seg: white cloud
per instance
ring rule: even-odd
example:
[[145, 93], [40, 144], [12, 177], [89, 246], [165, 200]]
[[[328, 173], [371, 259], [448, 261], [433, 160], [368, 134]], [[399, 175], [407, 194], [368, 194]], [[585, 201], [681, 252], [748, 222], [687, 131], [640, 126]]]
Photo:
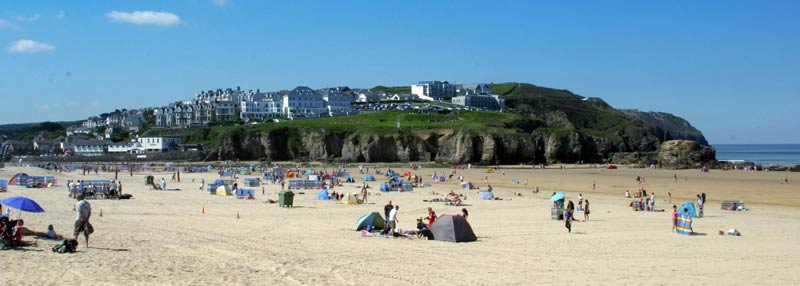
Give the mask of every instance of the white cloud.
[[16, 25], [10, 22], [3, 19], [0, 19], [0, 29], [6, 29], [14, 31], [19, 30], [19, 26]]
[[8, 51], [14, 53], [33, 53], [52, 52], [56, 50], [56, 47], [50, 44], [33, 41], [33, 40], [22, 39], [12, 44], [8, 47]]
[[114, 22], [135, 24], [138, 25], [153, 25], [169, 27], [171, 26], [175, 26], [181, 23], [180, 17], [172, 13], [166, 12], [144, 11], [125, 12], [113, 11], [106, 14], [107, 18]]
[[56, 18], [59, 19], [63, 19], [65, 16], [66, 15], [64, 11], [58, 11], [56, 14]]
[[227, 0], [211, 0], [212, 4], [219, 6], [224, 6], [226, 4]]
[[18, 16], [14, 17], [17, 21], [24, 22], [33, 22], [37, 21], [40, 17], [40, 15], [39, 14], [35, 14], [29, 17], [23, 16]]

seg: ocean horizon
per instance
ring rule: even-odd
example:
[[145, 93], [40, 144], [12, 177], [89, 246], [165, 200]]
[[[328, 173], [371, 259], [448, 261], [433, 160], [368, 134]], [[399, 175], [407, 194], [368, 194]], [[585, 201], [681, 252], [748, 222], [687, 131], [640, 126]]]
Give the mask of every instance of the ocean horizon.
[[764, 165], [774, 165], [791, 166], [800, 165], [800, 144], [711, 144], [716, 150], [716, 159], [722, 161], [746, 161]]

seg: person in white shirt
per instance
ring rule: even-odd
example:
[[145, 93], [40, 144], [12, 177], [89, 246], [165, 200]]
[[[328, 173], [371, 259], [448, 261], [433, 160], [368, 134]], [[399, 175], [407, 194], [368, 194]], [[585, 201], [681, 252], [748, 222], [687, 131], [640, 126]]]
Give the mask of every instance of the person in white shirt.
[[74, 231], [75, 241], [79, 238], [80, 233], [83, 232], [84, 233], [87, 249], [89, 244], [88, 242], [89, 236], [94, 229], [90, 226], [89, 220], [91, 216], [91, 206], [89, 202], [85, 200], [84, 194], [78, 194], [77, 197], [78, 202], [76, 204], [77, 217], [76, 218], [74, 227]]
[[397, 212], [399, 209], [399, 205], [395, 205], [394, 207], [389, 213], [388, 221], [390, 234], [391, 233], [396, 229], [396, 225], [399, 220], [397, 218]]

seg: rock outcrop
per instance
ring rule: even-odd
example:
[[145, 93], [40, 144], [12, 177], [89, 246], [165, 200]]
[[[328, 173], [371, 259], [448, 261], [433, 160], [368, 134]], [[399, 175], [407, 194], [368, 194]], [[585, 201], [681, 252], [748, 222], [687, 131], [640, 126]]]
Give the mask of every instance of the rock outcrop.
[[666, 141], [661, 145], [658, 157], [659, 161], [659, 165], [663, 168], [677, 169], [698, 168], [715, 163], [715, 148], [704, 146], [694, 141], [686, 140], [673, 140], [671, 141]]

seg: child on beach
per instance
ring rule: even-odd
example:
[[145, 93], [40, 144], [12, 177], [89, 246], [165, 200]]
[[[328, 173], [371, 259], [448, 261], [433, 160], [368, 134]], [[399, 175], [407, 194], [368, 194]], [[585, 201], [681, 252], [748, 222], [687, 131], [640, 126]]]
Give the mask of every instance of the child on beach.
[[672, 220], [673, 224], [672, 225], [672, 231], [675, 232], [677, 227], [677, 217], [678, 215], [677, 210], [677, 206], [675, 205], [673, 205], [673, 209]]

